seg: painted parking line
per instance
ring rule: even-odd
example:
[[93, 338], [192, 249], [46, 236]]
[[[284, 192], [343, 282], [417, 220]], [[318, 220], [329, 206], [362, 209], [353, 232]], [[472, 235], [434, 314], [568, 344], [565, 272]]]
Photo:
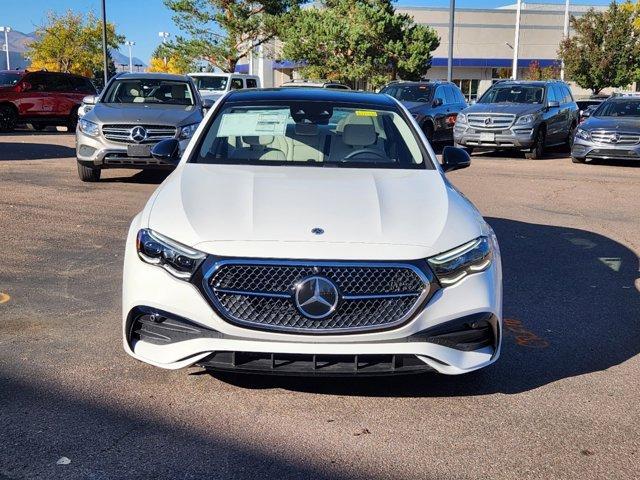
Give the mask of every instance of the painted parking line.
[[2, 304], [7, 303], [10, 299], [11, 298], [8, 294], [1, 292], [0, 293], [0, 304]]
[[505, 333], [513, 335], [515, 338], [516, 344], [520, 346], [532, 348], [547, 348], [549, 345], [549, 341], [539, 336], [533, 332], [525, 328], [525, 327], [520, 320], [508, 318], [503, 320], [503, 326]]

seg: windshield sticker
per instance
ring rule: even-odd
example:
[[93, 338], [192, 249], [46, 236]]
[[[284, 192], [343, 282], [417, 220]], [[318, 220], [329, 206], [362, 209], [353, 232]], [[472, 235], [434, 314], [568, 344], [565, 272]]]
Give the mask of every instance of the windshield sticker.
[[255, 136], [262, 135], [283, 136], [285, 135], [289, 114], [288, 110], [274, 110], [255, 113], [227, 113], [223, 114], [220, 126], [217, 133], [216, 137], [245, 136]]
[[377, 117], [377, 113], [376, 111], [366, 110], [355, 110], [356, 116], [367, 117]]

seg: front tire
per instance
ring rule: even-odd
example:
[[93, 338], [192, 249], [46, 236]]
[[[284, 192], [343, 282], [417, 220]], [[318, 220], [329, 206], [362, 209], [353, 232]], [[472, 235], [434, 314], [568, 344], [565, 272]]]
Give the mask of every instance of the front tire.
[[84, 182], [95, 182], [99, 181], [101, 174], [101, 169], [93, 167], [86, 166], [77, 161], [77, 166], [79, 178]]
[[529, 152], [525, 152], [525, 157], [528, 159], [542, 159], [544, 155], [545, 144], [546, 140], [546, 130], [542, 126], [537, 132], [535, 141], [533, 146]]
[[427, 139], [432, 146], [434, 142], [434, 132], [435, 132], [433, 124], [429, 121], [426, 121], [423, 127], [423, 131]]
[[586, 163], [586, 159], [585, 158], [581, 158], [573, 157], [572, 155], [571, 159], [572, 163], [578, 164], [582, 164]]
[[13, 131], [17, 122], [17, 114], [15, 110], [12, 106], [8, 105], [0, 105], [0, 131], [5, 132], [9, 132]]

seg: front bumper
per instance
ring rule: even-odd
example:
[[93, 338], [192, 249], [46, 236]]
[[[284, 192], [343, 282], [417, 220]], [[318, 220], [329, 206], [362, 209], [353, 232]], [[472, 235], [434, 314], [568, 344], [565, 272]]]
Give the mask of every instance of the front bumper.
[[481, 130], [461, 124], [456, 124], [454, 128], [454, 140], [456, 144], [466, 147], [491, 148], [503, 148], [526, 149], [532, 148], [535, 142], [535, 129], [532, 127], [512, 127], [506, 130]]
[[572, 157], [582, 159], [598, 159], [607, 160], [611, 159], [620, 160], [640, 160], [640, 144], [630, 145], [601, 144], [581, 139], [576, 137], [573, 144], [571, 153]]
[[[170, 169], [175, 167], [159, 161], [151, 156], [137, 157], [128, 155], [127, 143], [114, 142], [106, 139], [102, 134], [96, 137], [89, 136], [83, 133], [78, 129], [76, 132], [76, 155], [78, 162], [88, 166], [100, 168], [147, 168]], [[180, 141], [180, 151], [184, 152], [190, 139]]]
[[[499, 253], [497, 252], [492, 266], [484, 272], [471, 275], [454, 286], [438, 290], [423, 309], [405, 324], [389, 330], [364, 333], [321, 335], [277, 332], [251, 329], [232, 324], [219, 317], [198, 288], [190, 283], [176, 279], [164, 270], [139, 260], [135, 247], [136, 226], [134, 221], [127, 243], [123, 281], [123, 341], [125, 350], [136, 359], [162, 368], [175, 369], [196, 365], [217, 369], [292, 374], [359, 374], [404, 373], [431, 370], [446, 374], [461, 374], [482, 368], [496, 361], [499, 355], [502, 335], [502, 283]], [[480, 319], [490, 326], [492, 341], [472, 335], [468, 337], [455, 333], [452, 341], [451, 331], [459, 330], [458, 325], [470, 323], [470, 319]], [[141, 312], [156, 315], [161, 321], [143, 319], [135, 323]]]

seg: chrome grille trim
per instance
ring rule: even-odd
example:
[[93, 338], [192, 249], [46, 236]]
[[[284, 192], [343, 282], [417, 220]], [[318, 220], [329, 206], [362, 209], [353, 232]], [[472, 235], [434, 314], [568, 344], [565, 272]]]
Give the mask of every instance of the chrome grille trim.
[[[357, 333], [388, 329], [403, 324], [413, 316], [437, 287], [430, 273], [409, 262], [308, 261], [248, 259], [224, 259], [213, 263], [203, 274], [202, 288], [220, 316], [231, 323], [255, 329], [287, 333], [318, 334], [334, 334]], [[332, 279], [342, 293], [340, 304], [333, 315], [323, 320], [310, 319], [299, 313], [293, 301], [293, 285], [299, 280], [308, 276], [309, 272]], [[270, 269], [297, 268], [296, 275], [290, 275], [280, 284], [261, 279], [247, 279], [247, 283], [251, 283], [259, 289], [226, 287], [238, 287], [235, 277], [231, 285], [221, 285], [226, 279], [219, 280], [225, 273], [225, 268], [245, 267], [268, 273]], [[353, 280], [359, 273], [375, 271], [380, 278], [389, 270], [395, 270], [394, 276], [386, 282], [385, 288], [394, 287], [396, 291], [358, 291], [358, 283]], [[366, 279], [365, 284], [380, 286], [385, 284], [385, 279], [375, 278], [374, 280]], [[396, 276], [406, 282], [406, 286], [414, 289], [410, 291], [400, 289], [401, 285], [396, 285]], [[342, 284], [336, 277], [348, 272]], [[281, 291], [285, 282], [288, 286], [287, 291]]]
[[[467, 116], [467, 120], [470, 127], [477, 130], [493, 131], [500, 130], [508, 130], [513, 124], [515, 120], [515, 114], [487, 113], [469, 113]], [[491, 120], [489, 125], [486, 124], [487, 119]]]
[[[640, 143], [640, 133], [622, 132], [611, 130], [593, 130], [589, 132], [592, 139], [595, 143], [610, 145], [635, 145]], [[619, 140], [615, 142], [612, 140], [617, 133]]]
[[[102, 126], [102, 133], [107, 140], [123, 143], [130, 143], [134, 144], [139, 143], [156, 143], [162, 140], [167, 139], [175, 138], [177, 131], [176, 127], [160, 125], [130, 124], [106, 124]], [[131, 130], [138, 126], [144, 127], [147, 132], [147, 138], [142, 142], [135, 142], [131, 137]]]

